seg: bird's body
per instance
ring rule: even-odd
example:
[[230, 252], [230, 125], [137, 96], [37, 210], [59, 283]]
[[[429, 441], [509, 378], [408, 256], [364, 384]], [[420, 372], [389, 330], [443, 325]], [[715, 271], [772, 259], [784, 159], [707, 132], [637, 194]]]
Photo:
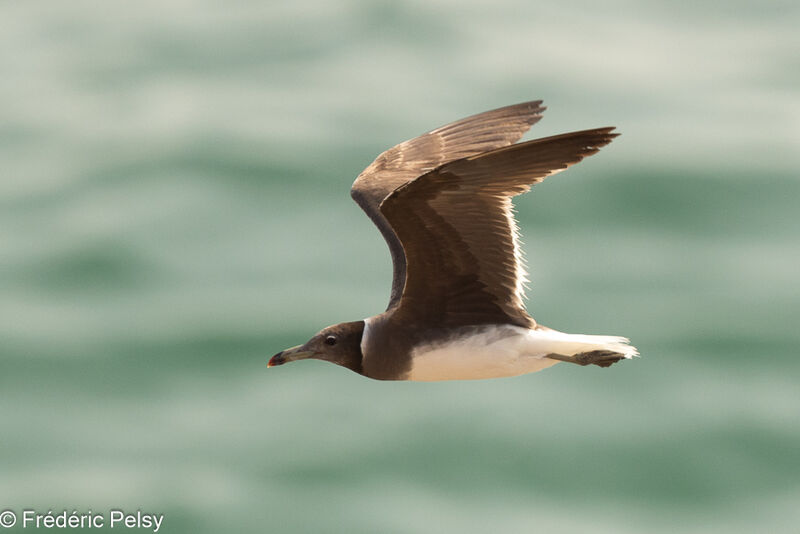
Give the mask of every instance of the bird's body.
[[[507, 377], [535, 372], [558, 363], [556, 359], [548, 358], [550, 354], [574, 354], [590, 352], [594, 350], [612, 351], [629, 357], [636, 353], [623, 338], [608, 336], [594, 336], [567, 334], [543, 327], [530, 329], [508, 324], [469, 326], [452, 329], [444, 336], [422, 331], [415, 336], [405, 336], [405, 340], [417, 338], [411, 343], [394, 345], [394, 349], [385, 347], [385, 343], [372, 341], [370, 334], [371, 319], [364, 320], [366, 324], [361, 346], [363, 357], [364, 374], [376, 378], [401, 379], [419, 381], [462, 380]], [[408, 362], [401, 375], [379, 376], [380, 371], [387, 368], [384, 359]]]
[[274, 355], [269, 366], [306, 358], [328, 360], [375, 379], [428, 381], [506, 377], [534, 372], [561, 361], [606, 366], [637, 354], [624, 337], [565, 334], [537, 324], [522, 305], [526, 278], [511, 199], [545, 178], [594, 153], [617, 136], [606, 127], [513, 144], [539, 118], [544, 109], [539, 101], [509, 106], [463, 119], [388, 149], [358, 176], [350, 193], [381, 231], [392, 253], [394, 277], [388, 310], [365, 320], [331, 326], [318, 333], [305, 344]]

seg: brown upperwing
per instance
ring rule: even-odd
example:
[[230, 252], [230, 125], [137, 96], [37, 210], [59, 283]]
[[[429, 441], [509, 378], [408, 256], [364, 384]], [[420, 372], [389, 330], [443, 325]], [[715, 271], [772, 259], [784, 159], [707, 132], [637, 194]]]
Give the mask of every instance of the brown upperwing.
[[541, 114], [546, 108], [541, 105], [541, 101], [532, 101], [505, 107], [477, 114], [447, 125], [397, 145], [379, 155], [356, 179], [351, 190], [351, 196], [366, 213], [381, 232], [389, 247], [393, 263], [393, 277], [392, 290], [388, 310], [399, 301], [405, 279], [406, 262], [401, 244], [380, 210], [380, 203], [398, 187], [447, 162], [484, 152], [514, 143], [535, 123], [541, 118]]
[[524, 276], [524, 268], [516, 242], [516, 224], [513, 217], [511, 198], [528, 190], [530, 186], [596, 152], [619, 134], [611, 133], [612, 128], [599, 128], [525, 142], [448, 163], [395, 190], [381, 205], [381, 210], [402, 244], [407, 261], [407, 276], [399, 305], [393, 312], [394, 319], [410, 323], [422, 322], [450, 326], [508, 323], [530, 328], [536, 324], [524, 309], [521, 280]]

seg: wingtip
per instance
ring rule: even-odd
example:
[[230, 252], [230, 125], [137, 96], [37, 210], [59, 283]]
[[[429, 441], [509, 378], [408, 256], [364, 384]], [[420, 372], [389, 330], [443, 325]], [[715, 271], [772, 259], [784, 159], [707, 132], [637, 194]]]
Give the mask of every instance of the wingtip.
[[593, 129], [586, 132], [591, 135], [600, 135], [600, 141], [597, 145], [603, 146], [607, 145], [615, 138], [621, 135], [621, 133], [614, 131], [617, 127], [612, 126], [608, 127], [605, 127]]
[[542, 99], [537, 99], [533, 100], [525, 101], [514, 104], [511, 104], [504, 107], [510, 108], [528, 106], [537, 107], [542, 105], [543, 101]]
[[533, 112], [535, 113], [539, 113], [539, 114], [547, 110], [547, 107], [543, 105], [543, 100], [539, 99], [540, 100], [531, 101], [527, 103], [531, 107]]
[[590, 131], [592, 131], [600, 133], [604, 133], [616, 136], [620, 135], [620, 133], [618, 132], [613, 132], [616, 128], [616, 126], [608, 126], [604, 127], [596, 128], [592, 130]]
[[495, 111], [499, 111], [503, 110], [508, 111], [514, 111], [518, 112], [524, 110], [532, 116], [537, 116], [542, 114], [548, 107], [543, 106], [543, 100], [539, 99], [537, 100], [527, 101], [502, 107], [495, 110]]

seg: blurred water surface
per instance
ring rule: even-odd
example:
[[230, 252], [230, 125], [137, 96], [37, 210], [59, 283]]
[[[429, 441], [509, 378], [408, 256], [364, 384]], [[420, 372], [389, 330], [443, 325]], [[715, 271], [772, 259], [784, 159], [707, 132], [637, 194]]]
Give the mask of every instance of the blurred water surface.
[[[798, 532], [800, 492], [799, 284], [800, 117], [797, 2], [610, 2], [369, 2], [148, 1], [125, 3], [0, 3], [0, 424], [0, 509], [137, 510], [165, 513], [163, 532]], [[392, 266], [380, 236], [348, 196], [351, 180], [381, 149], [449, 121], [486, 109], [542, 97], [549, 109], [531, 137], [614, 124], [624, 134], [602, 152], [516, 201], [531, 271], [530, 310], [540, 322], [566, 331], [628, 335], [644, 357], [606, 370], [558, 366], [538, 374], [494, 381], [433, 384], [377, 383], [321, 362], [305, 362], [267, 371], [266, 358], [331, 323], [367, 317], [386, 306]]]

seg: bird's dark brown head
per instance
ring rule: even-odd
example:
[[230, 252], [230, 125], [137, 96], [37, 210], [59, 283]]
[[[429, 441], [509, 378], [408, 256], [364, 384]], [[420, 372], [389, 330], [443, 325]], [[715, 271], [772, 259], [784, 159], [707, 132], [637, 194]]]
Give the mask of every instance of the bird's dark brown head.
[[329, 326], [315, 335], [305, 344], [290, 348], [276, 354], [268, 361], [268, 367], [276, 366], [293, 361], [304, 359], [316, 359], [330, 362], [347, 368], [361, 374], [362, 359], [361, 342], [364, 329], [364, 321], [356, 321]]

